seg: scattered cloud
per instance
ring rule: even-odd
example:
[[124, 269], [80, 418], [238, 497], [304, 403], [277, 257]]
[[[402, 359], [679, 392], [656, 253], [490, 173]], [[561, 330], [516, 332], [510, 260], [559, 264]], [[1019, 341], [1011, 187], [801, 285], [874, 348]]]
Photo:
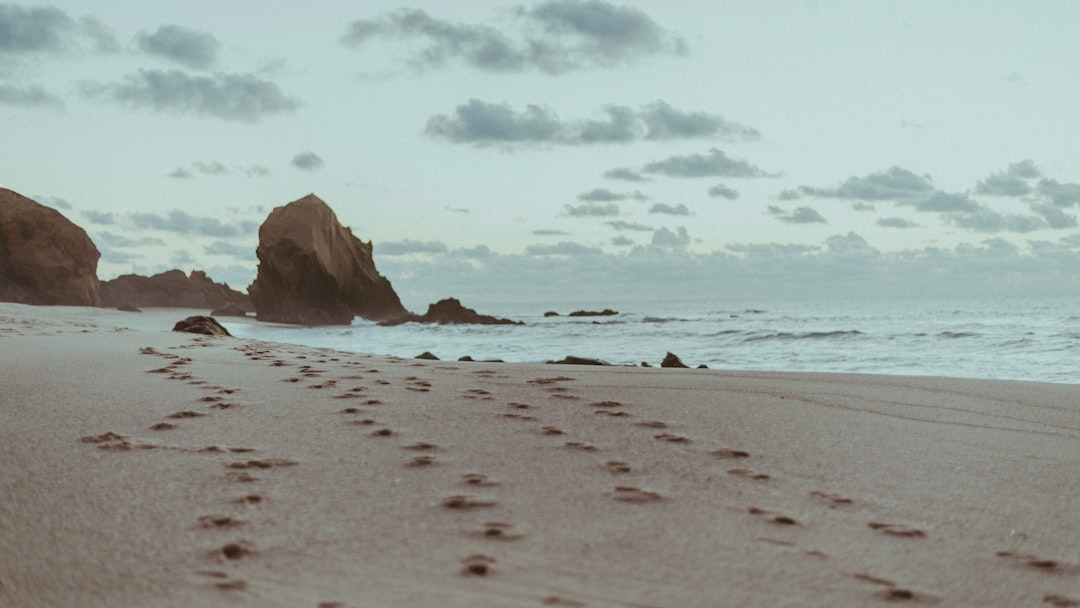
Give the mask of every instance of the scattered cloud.
[[549, 229], [537, 229], [539, 230], [534, 230], [529, 233], [538, 236], [569, 236], [570, 233], [561, 230]]
[[217, 161], [212, 161], [208, 163], [200, 162], [193, 163], [194, 168], [201, 173], [208, 175], [225, 175], [229, 173], [228, 168], [223, 164]]
[[127, 76], [119, 83], [83, 83], [83, 94], [90, 97], [101, 97], [136, 108], [148, 108], [158, 111], [168, 111], [206, 116], [227, 120], [253, 123], [268, 115], [294, 111], [301, 105], [297, 99], [284, 94], [276, 84], [253, 75], [216, 73], [209, 76], [193, 76], [180, 70], [141, 70], [135, 74]]
[[308, 151], [297, 154], [292, 160], [291, 164], [298, 169], [305, 171], [314, 171], [322, 168], [325, 163], [318, 155], [313, 152]]
[[564, 241], [554, 245], [529, 245], [526, 249], [527, 255], [534, 256], [568, 256], [591, 255], [603, 255], [602, 250], [577, 243]]
[[376, 249], [379, 255], [392, 256], [400, 256], [414, 254], [433, 254], [446, 253], [448, 249], [447, 245], [440, 241], [430, 241], [424, 242], [405, 239], [405, 240], [393, 242], [384, 242], [376, 244]]
[[1010, 164], [1007, 170], [993, 174], [978, 183], [974, 190], [976, 194], [1009, 197], [1021, 197], [1029, 194], [1034, 190], [1028, 181], [1037, 178], [1041, 175], [1039, 171], [1031, 160]]
[[193, 69], [208, 69], [215, 63], [221, 44], [212, 34], [175, 25], [162, 25], [154, 33], [140, 32], [135, 38], [140, 49], [149, 54], [162, 57]]
[[625, 168], [617, 168], [604, 172], [604, 178], [619, 180], [634, 182], [647, 182], [651, 180], [633, 169], [623, 167]]
[[664, 160], [650, 163], [643, 168], [643, 172], [660, 174], [672, 177], [690, 178], [705, 177], [727, 177], [731, 178], [752, 177], [776, 177], [776, 175], [768, 173], [744, 160], [730, 158], [723, 152], [716, 148], [711, 148], [707, 154], [694, 154], [682, 156], [674, 156]]
[[708, 189], [708, 196], [716, 198], [723, 198], [729, 200], [734, 200], [738, 199], [740, 195], [738, 191], [724, 184], [718, 184]]
[[93, 17], [86, 16], [80, 19], [80, 25], [83, 32], [87, 36], [93, 40], [96, 52], [104, 53], [117, 53], [121, 51], [121, 46], [112, 31], [101, 21]]
[[257, 261], [256, 247], [251, 244], [244, 245], [229, 241], [218, 240], [204, 247], [204, 253], [214, 255], [222, 255], [234, 258], [239, 260], [252, 261]]
[[61, 197], [51, 196], [45, 196], [35, 195], [30, 197], [33, 200], [42, 205], [50, 207], [54, 209], [63, 210], [68, 210], [72, 209], [71, 204], [65, 199]]
[[656, 203], [651, 206], [648, 212], [651, 214], [662, 214], [680, 216], [689, 216], [693, 214], [685, 204], [679, 204], [674, 206], [662, 203]]
[[889, 228], [911, 228], [919, 226], [915, 223], [906, 219], [898, 217], [890, 217], [886, 218], [881, 218], [876, 221], [878, 226]]
[[629, 238], [621, 235], [619, 236], [613, 237], [611, 241], [612, 245], [619, 247], [628, 246], [632, 246], [636, 245], [636, 242]]
[[20, 54], [55, 51], [63, 48], [65, 36], [73, 28], [74, 22], [65, 12], [53, 7], [23, 7], [12, 4], [0, 4], [0, 54]]
[[256, 233], [259, 223], [248, 221], [243, 221], [234, 224], [224, 223], [213, 217], [197, 217], [178, 210], [172, 210], [165, 215], [154, 213], [133, 213], [128, 216], [136, 228], [150, 229], [186, 235], [206, 236], [224, 238], [234, 237]]
[[602, 188], [598, 188], [588, 192], [578, 195], [578, 200], [600, 202], [607, 202], [629, 200], [648, 200], [649, 197], [639, 191], [635, 191], [631, 193], [621, 193]]
[[651, 243], [654, 247], [669, 248], [684, 248], [688, 246], [691, 240], [685, 227], [678, 227], [674, 232], [667, 228], [663, 227], [653, 232]]
[[271, 171], [267, 167], [260, 165], [251, 165], [248, 167], [241, 170], [249, 177], [264, 177], [269, 175]]
[[132, 238], [127, 236], [109, 232], [100, 232], [95, 234], [94, 241], [99, 244], [104, 244], [111, 247], [120, 247], [124, 248], [150, 246], [163, 246], [167, 244], [162, 239], [151, 237]]
[[636, 223], [618, 220], [604, 222], [605, 224], [610, 226], [616, 230], [621, 231], [628, 231], [651, 232], [655, 229], [651, 227]]
[[[563, 120], [548, 107], [532, 104], [517, 112], [508, 104], [491, 103], [473, 98], [456, 108], [453, 115], [441, 114], [429, 118], [424, 133], [431, 137], [478, 146], [549, 145], [580, 145], [626, 143], [644, 140], [661, 140], [703, 138], [738, 140], [756, 139], [759, 135], [758, 130], [736, 123], [728, 122], [719, 115], [702, 112], [683, 112], [660, 100], [636, 110], [625, 106], [607, 106], [604, 110], [607, 116], [602, 120], [592, 119]], [[611, 177], [640, 181], [625, 173]]]
[[801, 185], [798, 190], [803, 194], [820, 198], [837, 198], [870, 201], [882, 201], [886, 200], [899, 201], [921, 199], [932, 193], [935, 189], [928, 175], [919, 176], [908, 170], [895, 166], [887, 170], [862, 177], [851, 177], [838, 186], [831, 188], [817, 188]]
[[167, 178], [168, 177], [179, 179], [188, 179], [193, 177], [193, 173], [190, 171], [182, 167], [180, 167], [167, 174]]
[[117, 223], [118, 219], [115, 213], [111, 212], [107, 212], [90, 210], [81, 211], [81, 215], [92, 223], [100, 225], [111, 225]]
[[827, 223], [825, 218], [813, 208], [802, 206], [790, 211], [788, 211], [778, 206], [772, 205], [767, 207], [767, 213], [784, 222], [796, 224], [813, 223]]
[[611, 203], [604, 203], [593, 201], [586, 201], [578, 205], [564, 205], [566, 215], [573, 217], [610, 217], [617, 216], [621, 213], [618, 205]]
[[613, 5], [602, 0], [551, 0], [508, 12], [512, 24], [496, 26], [485, 24], [457, 23], [433, 17], [423, 10], [408, 8], [395, 11], [377, 19], [357, 20], [351, 23], [343, 39], [344, 45], [359, 49], [378, 40], [395, 39], [416, 42], [421, 47], [408, 59], [413, 68], [419, 70], [444, 68], [454, 62], [460, 62], [477, 69], [494, 72], [507, 73], [536, 70], [549, 74], [558, 74], [590, 68], [608, 68], [631, 63], [640, 58], [662, 54], [677, 55], [685, 53], [685, 42], [679, 37], [666, 31], [644, 12], [634, 7]]
[[1080, 184], [1072, 183], [1060, 183], [1055, 180], [1046, 178], [1039, 181], [1037, 190], [1039, 194], [1047, 198], [1055, 205], [1063, 207], [1080, 206]]
[[63, 108], [64, 105], [60, 98], [50, 93], [40, 86], [36, 85], [21, 87], [5, 84], [0, 84], [0, 106], [42, 107]]

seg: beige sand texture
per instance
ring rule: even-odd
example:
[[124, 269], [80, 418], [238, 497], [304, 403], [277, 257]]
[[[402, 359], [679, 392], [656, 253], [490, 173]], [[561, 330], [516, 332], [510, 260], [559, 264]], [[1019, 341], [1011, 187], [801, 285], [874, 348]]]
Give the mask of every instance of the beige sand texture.
[[375, 357], [295, 346], [168, 333], [185, 311], [155, 310], [142, 313], [0, 304], [0, 606], [544, 607], [845, 606], [1080, 606], [1080, 387], [1073, 385], [875, 376], [464, 363]]

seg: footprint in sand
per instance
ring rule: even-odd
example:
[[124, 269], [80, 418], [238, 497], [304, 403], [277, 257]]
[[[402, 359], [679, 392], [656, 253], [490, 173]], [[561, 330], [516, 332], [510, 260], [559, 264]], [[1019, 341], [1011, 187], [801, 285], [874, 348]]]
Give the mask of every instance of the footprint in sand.
[[621, 461], [616, 461], [608, 461], [604, 463], [604, 468], [610, 472], [616, 474], [630, 473], [632, 469], [628, 463]]
[[870, 528], [891, 536], [907, 538], [922, 538], [926, 536], [925, 532], [921, 530], [902, 525], [877, 522], [871, 522], [867, 524]]
[[793, 518], [785, 515], [751, 506], [747, 510], [749, 514], [768, 516], [770, 523], [786, 526], [800, 526], [799, 522]]
[[628, 417], [631, 415], [627, 412], [623, 411], [601, 410], [596, 410], [593, 414], [614, 417]]
[[1071, 608], [1080, 606], [1080, 600], [1074, 599], [1066, 596], [1055, 594], [1048, 594], [1043, 596], [1043, 602], [1059, 608]]
[[290, 459], [272, 458], [266, 459], [255, 459], [244, 461], [235, 461], [224, 465], [231, 469], [266, 469], [290, 466], [296, 466], [298, 462]]
[[710, 452], [711, 455], [717, 458], [724, 459], [746, 458], [750, 456], [749, 452], [734, 449], [722, 448]]
[[563, 430], [557, 427], [551, 426], [545, 426], [541, 428], [541, 433], [545, 435], [560, 435], [565, 434]]
[[762, 473], [756, 473], [748, 469], [742, 468], [734, 468], [727, 471], [728, 474], [747, 478], [758, 481], [763, 481], [771, 479], [770, 475]]
[[188, 410], [184, 410], [168, 415], [167, 418], [176, 419], [183, 419], [201, 417], [208, 415], [205, 413]]
[[171, 430], [176, 428], [175, 424], [165, 422], [161, 422], [151, 426], [150, 430], [160, 431], [165, 430]]
[[462, 476], [464, 483], [475, 486], [482, 487], [490, 487], [499, 485], [499, 482], [492, 481], [487, 475], [476, 473], [469, 473]]
[[201, 527], [213, 529], [224, 528], [230, 528], [244, 525], [244, 521], [230, 516], [222, 515], [207, 515], [199, 517], [198, 521]]
[[567, 448], [576, 450], [593, 452], [599, 450], [596, 446], [590, 443], [577, 441], [568, 441], [564, 444]]
[[673, 434], [669, 433], [663, 433], [654, 435], [654, 439], [667, 442], [674, 443], [690, 443], [691, 439], [687, 437]]
[[473, 554], [461, 560], [464, 565], [462, 573], [466, 575], [477, 576], [484, 576], [491, 573], [492, 565], [497, 561], [493, 558], [480, 554]]
[[441, 503], [442, 506], [450, 509], [461, 510], [467, 510], [479, 508], [491, 507], [498, 503], [496, 500], [479, 498], [468, 495], [455, 495], [444, 499]]
[[394, 436], [398, 433], [389, 428], [383, 428], [372, 432], [370, 435], [374, 437], [389, 437]]
[[606, 400], [602, 401], [593, 402], [588, 404], [589, 407], [602, 408], [608, 409], [613, 408], [623, 407], [624, 404], [620, 402], [611, 400]]
[[222, 557], [229, 560], [237, 560], [242, 559], [251, 555], [255, 552], [255, 547], [251, 542], [244, 540], [239, 540], [227, 544], [211, 552], [211, 555]]
[[517, 402], [509, 402], [506, 406], [516, 409], [528, 409], [532, 407], [530, 404], [528, 404]]
[[517, 540], [524, 538], [524, 534], [513, 531], [513, 524], [498, 522], [487, 522], [482, 525], [481, 529], [472, 535], [494, 540], [509, 541]]
[[816, 498], [828, 501], [830, 508], [835, 508], [852, 505], [854, 501], [836, 494], [821, 492], [823, 491], [811, 491], [809, 495]]
[[641, 504], [655, 502], [663, 500], [663, 498], [659, 493], [630, 486], [616, 486], [609, 496], [614, 499], [621, 502]]
[[995, 554], [999, 557], [1010, 559], [1033, 569], [1049, 572], [1080, 572], [1080, 567], [1072, 566], [1058, 560], [1048, 559], [1029, 554], [1017, 553], [1006, 551], [1000, 551]]
[[435, 464], [436, 460], [435, 456], [426, 455], [415, 457], [408, 462], [407, 466], [413, 467], [417, 467], [428, 466]]

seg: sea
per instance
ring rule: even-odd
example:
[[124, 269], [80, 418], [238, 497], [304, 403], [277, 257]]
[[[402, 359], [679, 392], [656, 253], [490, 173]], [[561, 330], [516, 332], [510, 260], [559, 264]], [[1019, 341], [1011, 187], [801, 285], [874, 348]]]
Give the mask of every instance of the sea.
[[[446, 361], [463, 357], [519, 363], [543, 363], [570, 355], [599, 359], [615, 365], [658, 365], [669, 351], [691, 367], [705, 365], [712, 369], [856, 373], [1020, 380], [1080, 384], [1080, 297], [1029, 297], [1003, 298], [879, 298], [875, 297], [796, 299], [607, 302], [600, 305], [571, 306], [538, 302], [489, 303], [463, 302], [479, 312], [520, 321], [524, 325], [440, 325], [411, 323], [388, 328], [358, 318], [349, 326], [299, 327], [223, 318], [224, 325], [238, 337], [380, 355], [414, 357], [427, 351]], [[597, 311], [608, 307], [618, 314], [589, 317], [568, 316], [575, 310]]]

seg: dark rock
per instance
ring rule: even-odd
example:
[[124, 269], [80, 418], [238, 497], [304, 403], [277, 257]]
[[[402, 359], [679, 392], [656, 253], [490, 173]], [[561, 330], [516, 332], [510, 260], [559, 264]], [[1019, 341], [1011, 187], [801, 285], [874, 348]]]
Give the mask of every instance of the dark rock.
[[703, 364], [701, 364], [697, 366], [697, 369], [709, 369], [707, 365]]
[[595, 358], [586, 358], [570, 355], [559, 361], [547, 361], [548, 364], [586, 365], [603, 366], [608, 366], [612, 364]]
[[641, 362], [640, 366], [644, 368], [649, 368], [653, 366], [649, 363], [645, 361], [644, 361], [642, 362]]
[[199, 316], [192, 316], [176, 323], [172, 331], [177, 332], [183, 332], [215, 336], [232, 336], [213, 316]]
[[458, 359], [459, 362], [474, 362], [475, 360], [474, 358], [468, 355], [464, 356], [463, 356]]
[[573, 317], [609, 316], [619, 315], [617, 311], [610, 309], [605, 309], [602, 311], [596, 311], [580, 310], [569, 313], [568, 316]]
[[430, 305], [426, 314], [421, 316], [410, 313], [402, 317], [382, 322], [381, 325], [392, 326], [410, 322], [445, 324], [482, 324], [491, 325], [496, 324], [501, 325], [505, 324], [522, 325], [522, 322], [477, 313], [474, 309], [466, 308], [455, 298], [447, 298]]
[[8, 189], [0, 188], [0, 300], [36, 305], [100, 306], [99, 283], [96, 272], [100, 254], [84, 230], [70, 221], [60, 213]]
[[438, 357], [429, 351], [426, 351], [421, 354], [414, 357], [415, 359], [430, 360], [440, 360]]
[[679, 358], [679, 357], [670, 352], [668, 352], [661, 363], [661, 367], [666, 368], [689, 368]]
[[214, 309], [211, 313], [212, 316], [247, 317], [249, 311], [243, 308], [234, 306], [228, 306]]
[[124, 305], [125, 306], [117, 306], [116, 309], [120, 311], [141, 313], [143, 311], [136, 307], [132, 306], [128, 306]]
[[115, 279], [101, 283], [101, 298], [104, 306], [161, 307], [196, 308], [212, 310], [221, 309], [239, 310], [242, 314], [254, 310], [250, 299], [247, 295], [232, 289], [225, 283], [216, 283], [202, 271], [193, 270], [188, 277], [182, 270], [176, 269], [148, 277], [132, 274], [119, 276]]
[[555, 311], [546, 311], [543, 316], [546, 317], [553, 317], [560, 316], [560, 313], [559, 313]]
[[257, 278], [248, 289], [259, 320], [306, 325], [350, 324], [355, 316], [375, 321], [384, 321], [408, 315], [388, 280], [377, 272], [372, 255], [372, 243], [361, 241], [340, 224], [334, 212], [317, 196], [309, 195], [282, 207], [275, 208], [259, 229], [260, 242], [256, 252], [260, 261]]

